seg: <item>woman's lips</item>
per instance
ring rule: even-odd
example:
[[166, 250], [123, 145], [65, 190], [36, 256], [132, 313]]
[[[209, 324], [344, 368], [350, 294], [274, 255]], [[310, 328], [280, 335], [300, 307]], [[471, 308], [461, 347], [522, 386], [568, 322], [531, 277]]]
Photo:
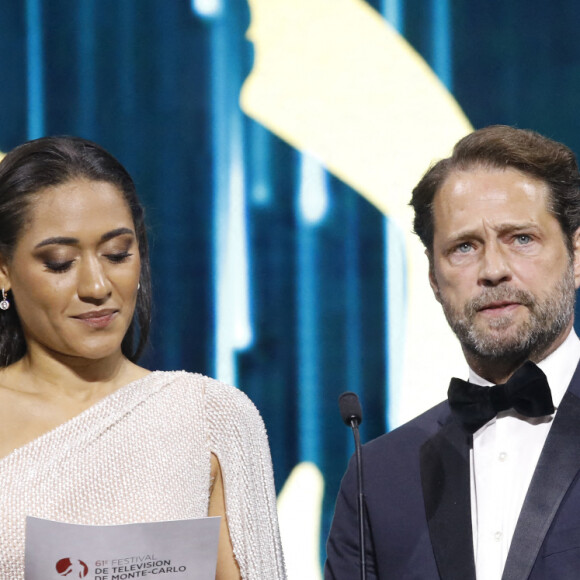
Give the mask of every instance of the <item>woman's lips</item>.
[[118, 311], [113, 309], [105, 309], [107, 310], [94, 311], [83, 313], [72, 317], [93, 328], [104, 328], [108, 326], [114, 318]]

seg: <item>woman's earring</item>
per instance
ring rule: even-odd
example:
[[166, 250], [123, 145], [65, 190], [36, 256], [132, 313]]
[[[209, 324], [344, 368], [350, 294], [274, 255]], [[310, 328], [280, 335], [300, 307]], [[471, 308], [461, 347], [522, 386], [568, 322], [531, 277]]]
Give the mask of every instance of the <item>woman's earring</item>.
[[0, 302], [0, 309], [3, 310], [8, 310], [10, 306], [10, 302], [8, 301], [6, 297], [6, 293], [4, 288], [3, 287], [1, 291], [2, 293], [2, 299]]

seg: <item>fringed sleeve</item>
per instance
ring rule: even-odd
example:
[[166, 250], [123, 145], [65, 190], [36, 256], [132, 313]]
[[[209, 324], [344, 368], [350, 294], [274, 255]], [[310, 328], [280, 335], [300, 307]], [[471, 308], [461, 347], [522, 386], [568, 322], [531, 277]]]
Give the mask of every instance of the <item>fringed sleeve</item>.
[[206, 386], [206, 398], [210, 445], [210, 449], [219, 459], [224, 483], [227, 519], [234, 552], [244, 580], [284, 580], [286, 576], [276, 508], [276, 498], [271, 457], [265, 426], [257, 409], [244, 393], [234, 388], [211, 380]]

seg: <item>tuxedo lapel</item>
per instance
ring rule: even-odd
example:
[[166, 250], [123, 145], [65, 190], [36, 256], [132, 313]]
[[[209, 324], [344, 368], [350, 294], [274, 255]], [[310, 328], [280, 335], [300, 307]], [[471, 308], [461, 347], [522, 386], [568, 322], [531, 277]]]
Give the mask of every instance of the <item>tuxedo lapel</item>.
[[[504, 570], [502, 580], [527, 580], [549, 528], [568, 489], [580, 469], [580, 399], [570, 389], [564, 397], [558, 409], [537, 465], [518, 520]], [[576, 375], [571, 383], [575, 383]]]
[[420, 451], [421, 479], [430, 538], [441, 580], [475, 580], [470, 500], [470, 467], [469, 452], [471, 445], [471, 436], [466, 433], [455, 420], [450, 419], [437, 434], [425, 442]]

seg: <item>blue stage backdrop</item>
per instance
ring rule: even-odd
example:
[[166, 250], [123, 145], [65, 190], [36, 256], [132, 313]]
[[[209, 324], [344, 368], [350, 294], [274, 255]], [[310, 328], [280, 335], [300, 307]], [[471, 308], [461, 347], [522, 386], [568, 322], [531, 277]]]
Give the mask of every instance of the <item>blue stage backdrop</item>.
[[[548, 3], [538, 0], [472, 2], [468, 0], [311, 0], [269, 0], [264, 11], [258, 0], [3, 0], [0, 5], [0, 150], [6, 151], [25, 140], [51, 134], [72, 134], [95, 140], [116, 155], [132, 173], [147, 211], [151, 243], [154, 287], [153, 337], [143, 362], [148, 368], [193, 370], [233, 383], [248, 394], [262, 413], [269, 433], [278, 492], [299, 463], [313, 464], [322, 475], [325, 487], [317, 510], [304, 516], [303, 526], [314, 525], [319, 543], [313, 550], [321, 562], [337, 489], [352, 450], [351, 435], [339, 418], [337, 396], [346, 389], [359, 393], [364, 409], [362, 438], [368, 441], [395, 426], [406, 413], [393, 405], [405, 392], [402, 347], [407, 304], [409, 266], [405, 252], [405, 236], [386, 211], [360, 192], [318, 151], [300, 147], [303, 141], [288, 129], [277, 130], [241, 103], [242, 88], [261, 57], [257, 37], [263, 33], [269, 7], [290, 19], [326, 16], [333, 23], [341, 11], [353, 13], [352, 27], [381, 20], [418, 52], [475, 128], [499, 122], [535, 129], [580, 151], [577, 103], [580, 90], [580, 13], [574, 0]], [[296, 42], [296, 79], [306, 87], [316, 81], [299, 61], [302, 29], [286, 30], [282, 19], [278, 36]], [[380, 152], [367, 162], [385, 172], [394, 171], [393, 160]], [[445, 395], [446, 383], [423, 386], [435, 400]], [[407, 135], [393, 126], [390, 142], [404, 141]], [[330, 51], [324, 56], [333, 68], [342, 57]], [[296, 578], [319, 577], [319, 568]], [[409, 187], [397, 194], [408, 200]], [[392, 55], [375, 55], [387, 63]], [[436, 347], [437, 335], [427, 337]], [[427, 275], [421, 262], [419, 277]]]

